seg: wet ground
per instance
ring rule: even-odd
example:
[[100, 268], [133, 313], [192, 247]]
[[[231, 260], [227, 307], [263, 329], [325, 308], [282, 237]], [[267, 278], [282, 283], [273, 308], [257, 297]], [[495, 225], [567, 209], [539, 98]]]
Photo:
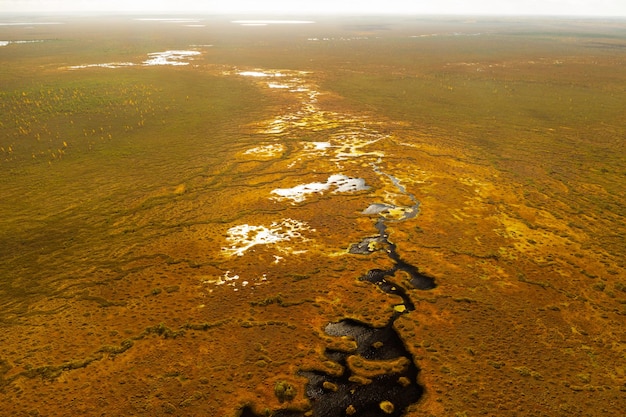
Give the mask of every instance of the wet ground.
[[0, 174], [3, 185], [0, 206], [0, 395], [5, 415], [436, 416], [572, 416], [618, 415], [626, 405], [625, 142], [626, 24], [620, 20], [418, 19], [307, 19], [307, 23], [240, 22], [206, 17], [169, 20], [15, 17], [0, 18]]

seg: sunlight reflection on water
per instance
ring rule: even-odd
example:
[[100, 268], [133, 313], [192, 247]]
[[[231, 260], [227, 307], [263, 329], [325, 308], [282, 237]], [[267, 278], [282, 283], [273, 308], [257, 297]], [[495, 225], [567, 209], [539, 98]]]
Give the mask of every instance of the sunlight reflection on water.
[[166, 65], [177, 66], [184, 66], [190, 64], [184, 59], [190, 59], [191, 57], [200, 55], [201, 51], [185, 50], [169, 50], [167, 51], [150, 53], [148, 54], [149, 58], [140, 64], [136, 64], [131, 62], [118, 62], [104, 63], [79, 65], [67, 67], [69, 70], [99, 67], [104, 68], [109, 68], [113, 69], [140, 65], [145, 66], [162, 66]]
[[352, 192], [367, 190], [371, 187], [365, 185], [365, 180], [360, 178], [352, 178], [342, 174], [334, 174], [329, 177], [325, 183], [316, 182], [298, 185], [291, 188], [281, 188], [272, 190], [272, 194], [277, 195], [272, 199], [281, 200], [290, 200], [294, 203], [303, 202], [308, 194], [321, 193], [328, 190], [332, 187], [334, 187], [333, 193]]
[[200, 55], [200, 51], [176, 50], [171, 50], [162, 52], [149, 53], [150, 58], [142, 63], [145, 65], [188, 65], [189, 62], [180, 61], [192, 56]]
[[[303, 236], [301, 232], [313, 232], [316, 230], [310, 228], [307, 223], [289, 218], [283, 219], [279, 222], [274, 222], [268, 227], [261, 225], [255, 225], [243, 224], [231, 227], [227, 232], [226, 240], [231, 246], [221, 248], [223, 253], [229, 256], [241, 256], [248, 250], [254, 246], [276, 244], [286, 241], [296, 241], [305, 242], [310, 240]], [[284, 247], [276, 245], [277, 250], [281, 252], [293, 252], [291, 247]], [[297, 252], [302, 253], [302, 251]]]

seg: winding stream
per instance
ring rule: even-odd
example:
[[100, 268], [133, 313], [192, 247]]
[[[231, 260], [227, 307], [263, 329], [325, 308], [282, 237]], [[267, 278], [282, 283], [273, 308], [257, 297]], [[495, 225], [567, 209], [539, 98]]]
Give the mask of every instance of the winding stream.
[[[398, 223], [415, 218], [419, 212], [420, 203], [414, 195], [408, 192], [399, 179], [381, 169], [384, 153], [367, 148], [386, 137], [355, 118], [344, 115], [321, 112], [317, 106], [318, 93], [304, 78], [306, 73], [295, 73], [256, 70], [238, 72], [242, 76], [252, 77], [267, 87], [299, 95], [303, 102], [299, 110], [276, 118], [262, 132], [279, 141], [285, 135], [301, 135], [305, 127], [311, 128], [313, 118], [320, 125], [327, 119], [346, 130], [332, 136], [328, 142], [317, 142], [305, 148], [327, 157], [339, 168], [345, 171], [351, 160], [367, 158], [374, 173], [385, 183], [391, 183], [393, 191], [386, 194], [410, 200], [411, 205], [405, 206], [382, 200], [371, 204], [360, 214], [375, 218], [374, 227], [378, 233], [349, 245], [348, 255], [365, 256], [383, 250], [393, 262], [393, 267], [388, 269], [374, 268], [356, 279], [373, 284], [381, 291], [401, 297], [402, 303], [393, 307], [393, 313], [385, 325], [380, 327], [348, 317], [337, 322], [328, 323], [323, 330], [326, 335], [349, 342], [325, 348], [324, 356], [335, 364], [332, 371], [304, 370], [298, 372], [309, 380], [305, 391], [312, 408], [307, 412], [285, 408], [273, 411], [272, 416], [301, 416], [326, 417], [357, 416], [402, 416], [407, 407], [420, 399], [424, 389], [416, 382], [419, 371], [414, 359], [394, 327], [395, 321], [403, 314], [408, 314], [416, 308], [410, 296], [410, 289], [429, 290], [435, 287], [435, 280], [419, 271], [417, 267], [403, 260], [397, 251], [397, 246], [389, 238], [387, 227], [388, 222]], [[334, 174], [325, 182], [314, 182], [289, 188], [279, 188], [272, 191], [273, 200], [294, 205], [307, 204], [308, 200], [325, 193], [350, 193], [371, 191], [365, 180], [342, 174]], [[248, 236], [239, 243], [233, 237], [229, 237], [232, 246], [224, 250], [241, 255], [256, 244], [279, 242], [278, 236], [265, 233], [255, 241]], [[406, 273], [409, 279], [401, 284], [390, 279], [399, 271]], [[241, 410], [241, 416], [256, 416], [250, 407]], [[277, 387], [277, 394], [283, 403], [286, 387]], [[261, 149], [282, 149], [282, 145], [268, 144]], [[303, 237], [298, 234], [284, 238], [290, 240]], [[258, 147], [248, 153], [260, 152]]]

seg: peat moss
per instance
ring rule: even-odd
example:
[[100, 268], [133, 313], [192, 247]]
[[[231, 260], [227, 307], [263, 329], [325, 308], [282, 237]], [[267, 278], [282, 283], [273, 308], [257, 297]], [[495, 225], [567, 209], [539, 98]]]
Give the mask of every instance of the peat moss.
[[293, 400], [296, 397], [297, 393], [295, 386], [285, 381], [277, 381], [274, 386], [274, 393], [276, 397], [280, 403], [289, 402]]

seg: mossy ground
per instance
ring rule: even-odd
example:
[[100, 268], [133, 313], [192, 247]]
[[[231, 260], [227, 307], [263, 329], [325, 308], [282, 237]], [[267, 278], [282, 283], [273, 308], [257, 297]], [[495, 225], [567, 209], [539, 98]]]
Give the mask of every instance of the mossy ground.
[[[383, 326], [401, 300], [356, 279], [371, 269], [392, 267], [385, 254], [347, 255], [349, 246], [375, 234], [374, 220], [360, 211], [398, 191], [370, 168], [374, 158], [342, 163], [347, 175], [366, 179], [371, 192], [316, 196], [301, 206], [270, 201], [271, 189], [324, 180], [341, 168], [323, 158], [303, 159], [302, 141], [324, 141], [340, 130], [341, 122], [327, 120], [309, 131], [275, 136], [258, 132], [271, 119], [299, 105], [292, 94], [259, 88], [253, 81], [228, 75], [240, 69], [304, 70], [322, 93], [317, 101], [324, 110], [361, 117], [387, 137], [365, 149], [385, 152], [381, 168], [395, 177], [422, 203], [417, 218], [386, 226], [401, 258], [437, 279], [435, 291], [409, 291], [417, 309], [399, 318], [394, 325], [417, 362], [426, 395], [406, 415], [590, 416], [620, 413], [625, 407], [624, 331], [626, 303], [624, 109], [625, 26], [620, 22], [550, 21], [490, 22], [391, 20], [383, 31], [357, 20], [348, 26], [332, 21], [298, 28], [238, 26], [207, 17], [205, 28], [192, 28], [170, 22], [70, 20], [64, 25], [0, 28], [0, 40], [44, 39], [41, 43], [0, 46], [0, 179], [3, 185], [0, 203], [0, 394], [4, 411], [13, 415], [232, 415], [248, 404], [258, 413], [284, 407], [273, 391], [278, 381], [296, 388], [289, 406], [306, 408], [301, 369], [327, 369], [324, 348], [339, 342], [322, 333], [326, 323], [348, 317]], [[228, 228], [243, 223], [267, 225], [283, 218], [305, 220], [314, 230], [301, 255], [279, 253], [262, 245], [238, 258], [221, 254]], [[203, 52], [190, 66], [68, 69], [70, 65], [144, 60], [149, 52], [188, 48], [192, 45]], [[247, 148], [279, 141], [287, 147], [281, 159], [239, 157]], [[237, 287], [208, 284], [228, 272], [240, 275]]]

